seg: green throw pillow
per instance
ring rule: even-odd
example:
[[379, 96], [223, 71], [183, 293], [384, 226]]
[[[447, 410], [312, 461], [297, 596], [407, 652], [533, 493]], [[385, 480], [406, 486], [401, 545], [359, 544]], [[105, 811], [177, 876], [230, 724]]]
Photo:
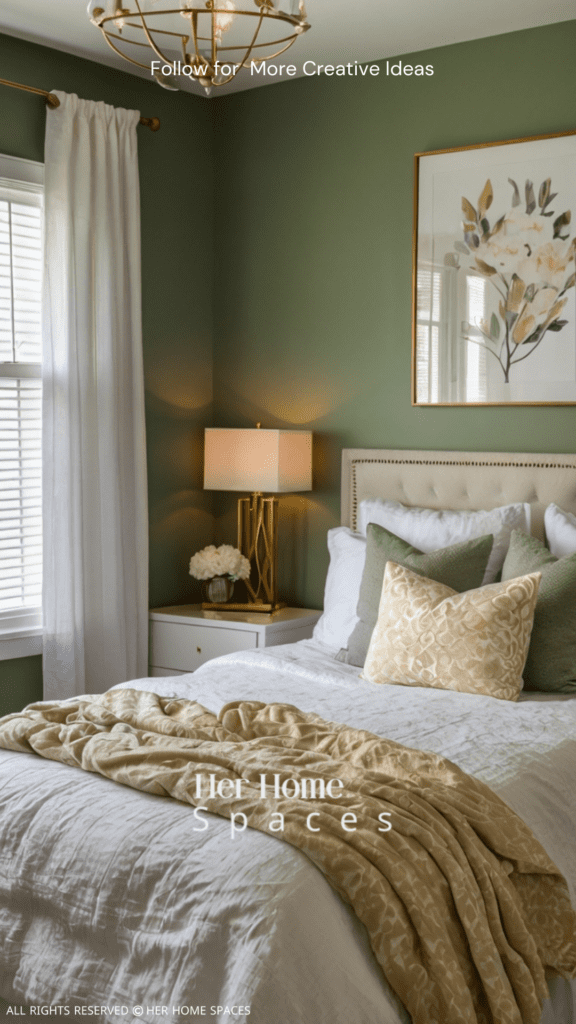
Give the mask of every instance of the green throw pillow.
[[458, 592], [474, 589], [481, 586], [493, 543], [493, 535], [487, 535], [460, 543], [428, 553], [423, 553], [383, 527], [369, 523], [367, 530], [366, 560], [361, 583], [357, 612], [359, 620], [348, 640], [348, 648], [339, 654], [339, 660], [358, 666], [364, 666], [373, 630], [377, 621], [386, 563], [392, 561], [430, 579], [440, 582]]
[[557, 559], [541, 541], [520, 531], [513, 530], [502, 572], [502, 581], [537, 571], [542, 573], [528, 655], [523, 674], [524, 689], [568, 693], [576, 693], [576, 553]]

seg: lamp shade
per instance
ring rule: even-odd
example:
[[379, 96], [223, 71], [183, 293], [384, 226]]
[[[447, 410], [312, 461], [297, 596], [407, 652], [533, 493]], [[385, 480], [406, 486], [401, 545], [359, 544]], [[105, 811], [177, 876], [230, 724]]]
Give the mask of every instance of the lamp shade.
[[205, 451], [204, 488], [217, 490], [272, 493], [307, 491], [312, 489], [312, 432], [302, 430], [208, 428], [205, 432]]

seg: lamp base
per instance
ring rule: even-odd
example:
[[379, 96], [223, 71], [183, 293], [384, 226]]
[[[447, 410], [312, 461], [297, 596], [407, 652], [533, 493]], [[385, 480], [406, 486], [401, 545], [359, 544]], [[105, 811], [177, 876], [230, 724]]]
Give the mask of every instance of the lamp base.
[[214, 603], [202, 602], [201, 606], [203, 610], [216, 610], [236, 612], [236, 611], [260, 613], [270, 614], [287, 606], [285, 602], [279, 602], [275, 604], [265, 603], [235, 603], [231, 602], [223, 603]]
[[248, 497], [238, 499], [238, 548], [251, 564], [252, 570], [251, 578], [245, 581], [249, 602], [242, 610], [251, 610], [272, 611], [281, 606], [278, 597], [278, 500], [274, 497], [265, 498], [261, 492], [254, 492]]

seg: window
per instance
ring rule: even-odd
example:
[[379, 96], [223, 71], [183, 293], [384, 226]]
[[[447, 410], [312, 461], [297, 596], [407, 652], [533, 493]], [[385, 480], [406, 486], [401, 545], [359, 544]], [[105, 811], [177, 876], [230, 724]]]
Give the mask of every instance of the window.
[[449, 311], [454, 308], [457, 272], [451, 267], [420, 261], [417, 273], [417, 287], [418, 303], [416, 327], [416, 394], [418, 402], [442, 403], [457, 401], [455, 390], [458, 386], [459, 363], [461, 356], [458, 340]]
[[[475, 341], [469, 340], [467, 344], [466, 385], [466, 402], [486, 402], [487, 387], [486, 348], [481, 339]], [[477, 328], [484, 320], [486, 316], [486, 279], [472, 275], [466, 275], [466, 284], [467, 322]]]
[[[448, 267], [420, 261], [417, 273], [417, 285], [418, 303], [416, 327], [416, 401], [425, 403], [482, 402], [486, 400], [487, 376], [486, 351], [479, 328], [486, 317], [486, 283], [484, 278]], [[460, 309], [464, 306], [466, 317], [459, 326], [451, 321], [448, 311]], [[468, 323], [474, 327], [477, 339], [466, 341]]]
[[15, 657], [40, 651], [42, 576], [41, 468], [41, 358], [42, 236], [42, 165], [0, 155], [0, 658]]
[[416, 387], [417, 401], [435, 403], [439, 402], [439, 381], [438, 377], [439, 357], [440, 305], [443, 269], [435, 269], [430, 265], [418, 266], [417, 277], [417, 291], [419, 302], [416, 327], [416, 351], [417, 355], [416, 376]]

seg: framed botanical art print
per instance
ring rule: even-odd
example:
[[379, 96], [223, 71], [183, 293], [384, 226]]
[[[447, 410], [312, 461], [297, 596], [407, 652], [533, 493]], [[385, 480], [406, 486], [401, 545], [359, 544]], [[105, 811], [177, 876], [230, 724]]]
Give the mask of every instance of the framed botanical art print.
[[576, 132], [564, 133], [419, 154], [415, 155], [415, 195], [412, 390], [415, 405], [513, 405], [576, 404]]

